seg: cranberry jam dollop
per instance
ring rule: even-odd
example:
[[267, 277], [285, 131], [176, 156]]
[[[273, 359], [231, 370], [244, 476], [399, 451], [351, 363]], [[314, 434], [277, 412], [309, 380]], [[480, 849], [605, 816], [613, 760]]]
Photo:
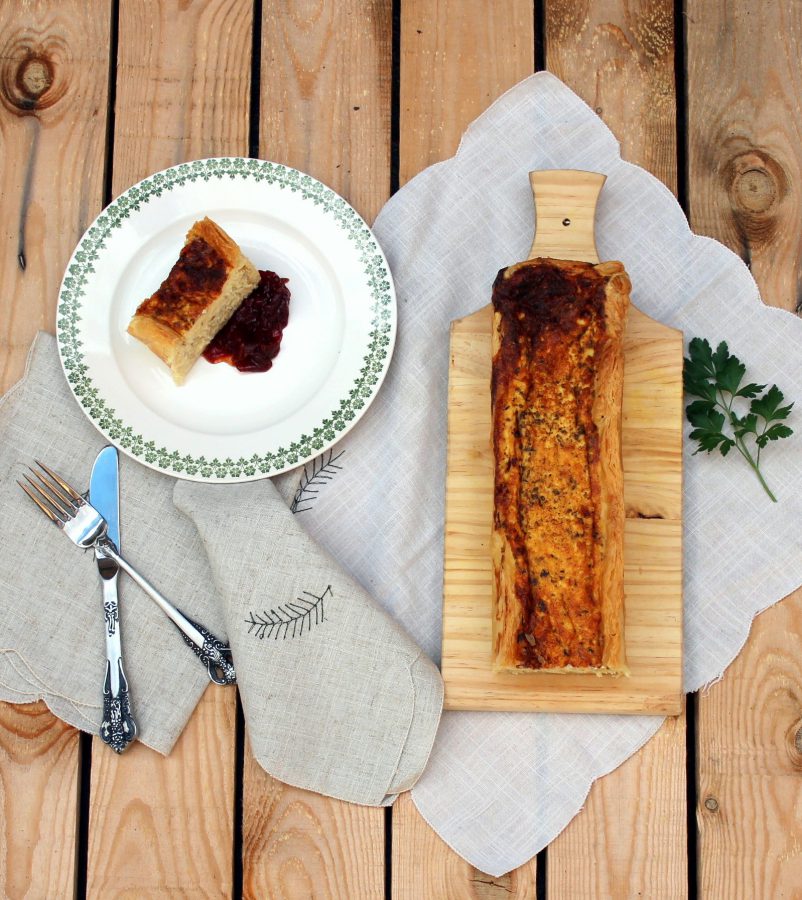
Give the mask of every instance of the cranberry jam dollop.
[[229, 321], [217, 334], [209, 344], [203, 354], [204, 358], [212, 363], [225, 362], [244, 372], [265, 372], [271, 368], [273, 360], [279, 352], [283, 332], [288, 322], [290, 295], [286, 279], [271, 271], [260, 271], [260, 283], [242, 302]]

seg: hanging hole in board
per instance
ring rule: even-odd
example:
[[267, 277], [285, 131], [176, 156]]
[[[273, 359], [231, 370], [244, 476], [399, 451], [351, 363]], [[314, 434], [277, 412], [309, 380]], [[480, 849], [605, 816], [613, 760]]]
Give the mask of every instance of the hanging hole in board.
[[570, 226], [571, 222], [570, 218], [564, 218], [562, 221], [562, 225], [568, 227], [566, 226]]

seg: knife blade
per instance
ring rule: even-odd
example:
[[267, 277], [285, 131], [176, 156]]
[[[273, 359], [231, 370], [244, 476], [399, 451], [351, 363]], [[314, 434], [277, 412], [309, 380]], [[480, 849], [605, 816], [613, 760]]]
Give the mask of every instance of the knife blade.
[[[136, 736], [136, 724], [131, 714], [129, 687], [123, 670], [117, 588], [119, 565], [98, 546], [94, 551], [101, 582], [104, 611], [104, 627], [107, 659], [103, 693], [103, 718], [100, 729], [100, 738], [118, 753], [122, 753]], [[116, 547], [120, 547], [119, 512], [119, 462], [116, 448], [108, 445], [98, 453], [91, 472], [89, 494], [89, 501], [108, 522], [107, 534]]]

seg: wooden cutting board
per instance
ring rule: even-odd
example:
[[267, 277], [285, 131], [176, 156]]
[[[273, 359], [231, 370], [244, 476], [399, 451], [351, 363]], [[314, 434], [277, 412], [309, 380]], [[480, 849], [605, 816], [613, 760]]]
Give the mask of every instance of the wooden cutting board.
[[[490, 393], [492, 309], [488, 306], [452, 324], [449, 391], [442, 672], [445, 683], [445, 709], [680, 714], [682, 700], [682, 333], [659, 323], [631, 306], [624, 337], [623, 456], [626, 517], [624, 556], [625, 562], [626, 652], [632, 675], [619, 678], [589, 674], [493, 673], [491, 662], [492, 571], [490, 542], [493, 508], [493, 466]], [[529, 258], [540, 256], [598, 262], [594, 238], [595, 206], [606, 176], [576, 171], [530, 172], [537, 217], [536, 235]]]

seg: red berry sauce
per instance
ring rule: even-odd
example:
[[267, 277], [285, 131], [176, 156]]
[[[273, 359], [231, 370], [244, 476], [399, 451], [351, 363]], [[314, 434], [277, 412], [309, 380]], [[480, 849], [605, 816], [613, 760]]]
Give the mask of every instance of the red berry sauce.
[[260, 283], [242, 302], [227, 324], [222, 328], [209, 344], [202, 355], [211, 363], [225, 362], [244, 372], [265, 372], [271, 368], [273, 360], [279, 352], [283, 331], [287, 324], [289, 315], [290, 292], [286, 285], [288, 280], [271, 271], [260, 271]]

